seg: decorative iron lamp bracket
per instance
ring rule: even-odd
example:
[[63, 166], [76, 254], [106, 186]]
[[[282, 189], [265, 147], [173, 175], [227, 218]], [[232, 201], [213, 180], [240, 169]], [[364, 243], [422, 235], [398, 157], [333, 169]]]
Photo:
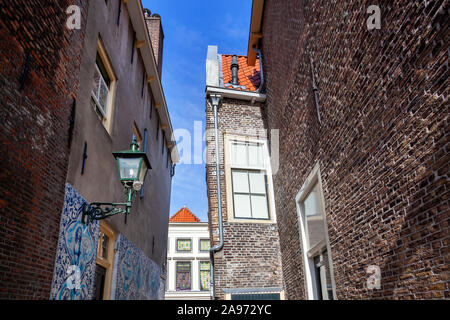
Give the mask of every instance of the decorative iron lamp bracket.
[[87, 202], [83, 203], [82, 212], [82, 223], [88, 225], [93, 221], [98, 220], [102, 220], [121, 213], [125, 213], [125, 223], [126, 225], [128, 213], [130, 214], [132, 203], [133, 189], [128, 189], [127, 203], [107, 203], [96, 202], [89, 204]]

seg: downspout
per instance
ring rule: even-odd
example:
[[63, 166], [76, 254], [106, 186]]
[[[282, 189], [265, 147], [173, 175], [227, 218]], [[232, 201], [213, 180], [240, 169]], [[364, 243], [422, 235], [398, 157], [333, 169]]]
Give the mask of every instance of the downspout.
[[313, 61], [311, 54], [309, 54], [309, 58], [310, 62], [312, 77], [312, 89], [314, 93], [315, 102], [316, 108], [319, 124], [321, 124], [320, 109], [320, 107], [318, 99], [318, 92], [317, 94], [318, 89], [316, 86], [315, 76], [315, 72], [314, 68]]
[[262, 61], [262, 54], [259, 48], [253, 47], [252, 49], [257, 52], [259, 57], [260, 71], [260, 79], [261, 79], [259, 87], [257, 90], [258, 93], [260, 93], [262, 89], [264, 82], [263, 64]]
[[[220, 251], [223, 247], [224, 243], [223, 238], [223, 224], [221, 194], [220, 164], [219, 140], [218, 133], [218, 109], [221, 99], [221, 95], [209, 95], [212, 103], [214, 116], [214, 128], [215, 144], [216, 166], [217, 195], [218, 203], [218, 213], [219, 235], [219, 243], [215, 246], [210, 249], [210, 268], [211, 280], [210, 284], [211, 300], [214, 300], [214, 257], [213, 259], [214, 252]], [[208, 104], [210, 104], [208, 98], [207, 100]]]

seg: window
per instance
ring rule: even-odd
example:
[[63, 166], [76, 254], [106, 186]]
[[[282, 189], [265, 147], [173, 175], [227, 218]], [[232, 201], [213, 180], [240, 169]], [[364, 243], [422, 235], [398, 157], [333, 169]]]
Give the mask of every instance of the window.
[[238, 219], [269, 219], [268, 203], [267, 198], [266, 177], [264, 171], [237, 170], [233, 169], [232, 172], [233, 197], [234, 207], [234, 217]]
[[232, 166], [234, 167], [259, 168], [264, 169], [263, 145], [259, 143], [255, 143], [240, 141], [231, 141], [232, 157]]
[[93, 83], [91, 94], [91, 105], [104, 125], [108, 132], [110, 132], [112, 113], [113, 115], [113, 102], [116, 79], [113, 72], [105, 51], [100, 41], [99, 40], [94, 70]]
[[116, 236], [112, 229], [106, 225], [106, 224], [103, 220], [100, 225], [100, 234], [98, 242], [97, 251], [96, 269], [95, 274], [96, 274], [95, 287], [94, 300], [106, 300], [110, 298], [111, 286], [112, 273], [114, 257], [114, 244]]
[[199, 262], [200, 268], [199, 266], [200, 274], [200, 290], [204, 291], [208, 291], [210, 288], [210, 262], [208, 261], [201, 261]]
[[191, 262], [177, 262], [176, 265], [176, 290], [178, 291], [191, 290]]
[[200, 239], [199, 241], [199, 245], [200, 251], [209, 251], [210, 249], [210, 240], [208, 239]]
[[333, 284], [334, 280], [333, 275], [331, 259], [328, 254], [328, 241], [326, 221], [324, 209], [322, 190], [320, 179], [320, 172], [317, 165], [296, 197], [298, 213], [302, 238], [303, 257], [304, 263], [308, 297], [309, 299], [324, 300], [329, 300], [333, 299]]
[[231, 141], [231, 163], [232, 167], [231, 171], [234, 212], [235, 219], [269, 219], [269, 214], [267, 194], [267, 184], [263, 153], [264, 149], [262, 144], [256, 143], [236, 141]]
[[98, 108], [101, 113], [101, 116], [106, 117], [107, 109], [107, 102], [110, 89], [111, 81], [109, 77], [105, 67], [101, 59], [99, 54], [97, 53], [95, 68], [94, 73], [94, 87], [92, 91], [92, 97]]
[[192, 248], [192, 243], [191, 239], [177, 239], [177, 243], [176, 247], [178, 252], [191, 252]]
[[270, 159], [267, 150], [267, 141], [254, 138], [243, 137], [232, 135], [225, 135], [225, 167], [226, 191], [228, 215], [228, 220], [232, 222], [271, 223], [275, 223], [275, 209], [273, 203], [272, 181], [270, 163]]

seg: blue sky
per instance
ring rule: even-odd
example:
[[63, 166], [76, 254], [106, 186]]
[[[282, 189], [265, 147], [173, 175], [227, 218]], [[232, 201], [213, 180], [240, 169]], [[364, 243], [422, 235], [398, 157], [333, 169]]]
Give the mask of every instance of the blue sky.
[[[161, 16], [164, 34], [163, 69], [162, 82], [171, 119], [174, 130], [179, 129], [187, 129], [191, 134], [192, 155], [194, 146], [194, 121], [202, 121], [202, 130], [205, 130], [205, 69], [207, 45], [217, 45], [220, 53], [246, 55], [250, 22], [252, 0], [230, 0], [226, 1], [208, 0], [181, 1], [177, 0], [142, 0], [143, 7]], [[173, 177], [170, 214], [173, 214], [185, 205], [203, 221], [207, 221], [208, 201], [207, 202], [205, 163], [200, 164], [179, 164], [176, 168], [176, 175]]]

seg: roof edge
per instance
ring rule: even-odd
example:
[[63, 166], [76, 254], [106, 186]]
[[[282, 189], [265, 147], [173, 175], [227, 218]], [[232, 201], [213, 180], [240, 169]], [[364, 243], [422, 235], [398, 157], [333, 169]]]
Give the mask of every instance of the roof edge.
[[248, 66], [255, 66], [256, 60], [256, 52], [251, 48], [255, 47], [258, 48], [259, 44], [259, 39], [262, 38], [262, 32], [261, 27], [263, 18], [264, 0], [253, 0], [252, 5], [251, 18], [249, 35], [247, 55], [248, 59]]
[[261, 102], [265, 102], [266, 98], [266, 95], [264, 94], [252, 91], [246, 91], [227, 88], [210, 86], [206, 86], [206, 96], [208, 96], [208, 94], [214, 94], [212, 93], [220, 94], [224, 97], [226, 98], [239, 99], [248, 101]]
[[140, 0], [133, 0], [129, 1], [125, 1], [132, 25], [136, 33], [136, 37], [140, 40], [144, 41], [145, 45], [140, 48], [147, 76], [151, 79], [149, 84], [157, 104], [161, 104], [161, 108], [157, 108], [157, 111], [161, 119], [167, 124], [168, 130], [163, 130], [166, 141], [173, 143], [173, 147], [169, 149], [173, 164], [180, 162], [178, 148], [177, 147], [173, 131], [173, 128], [168, 110], [164, 92], [158, 70], [151, 42], [149, 33], [145, 19], [144, 13], [144, 9]]

